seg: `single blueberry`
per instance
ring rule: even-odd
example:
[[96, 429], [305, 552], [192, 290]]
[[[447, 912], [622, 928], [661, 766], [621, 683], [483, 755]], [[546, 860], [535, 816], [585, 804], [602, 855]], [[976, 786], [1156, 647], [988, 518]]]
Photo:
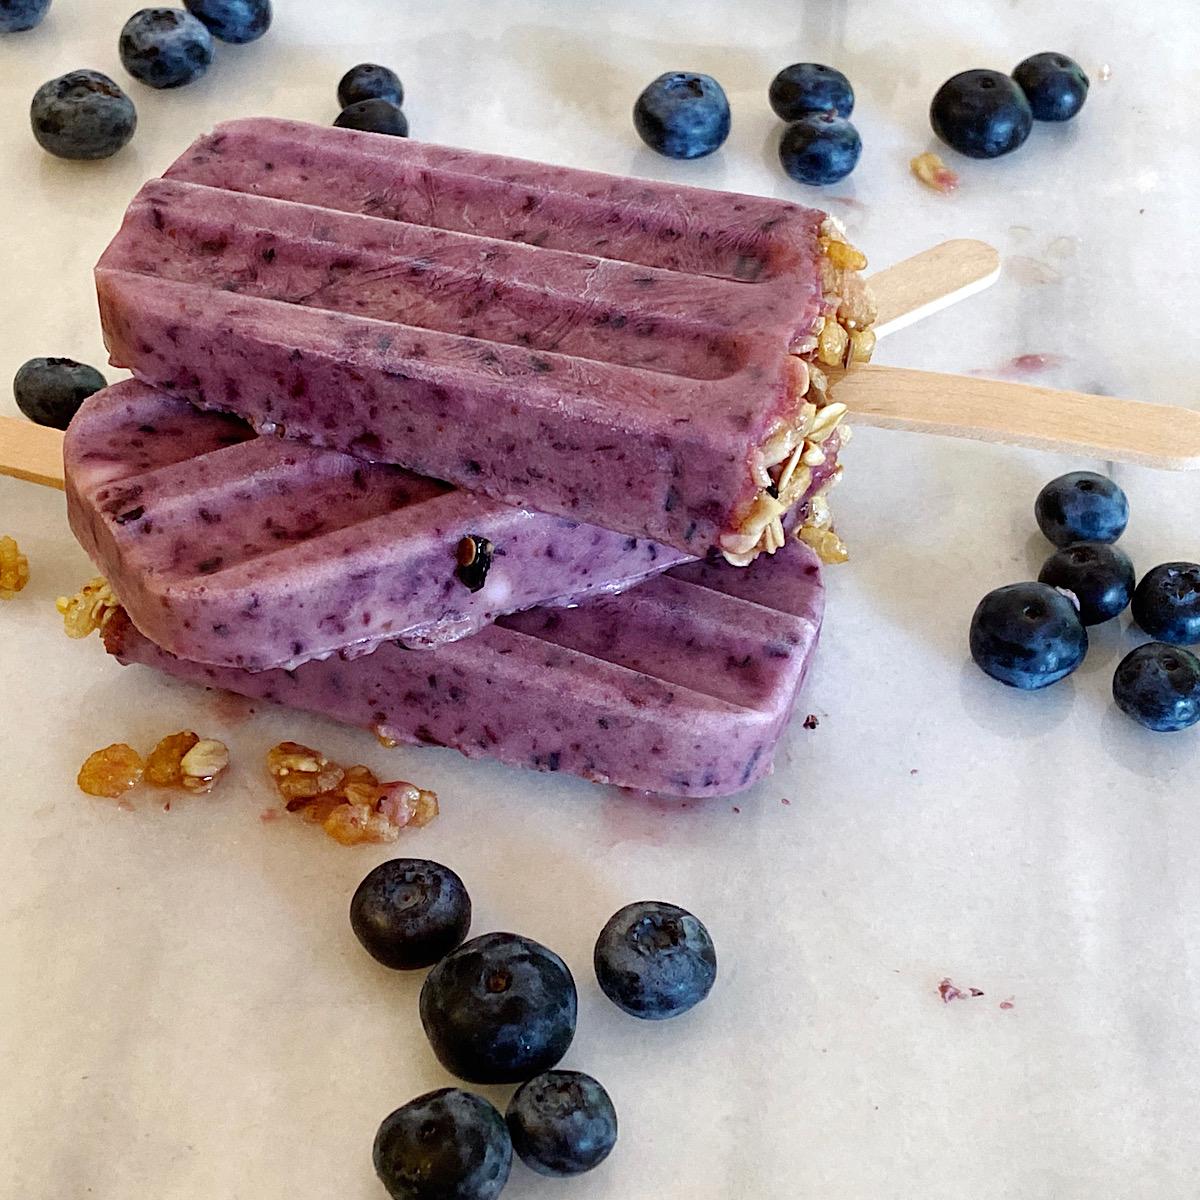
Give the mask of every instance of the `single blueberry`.
[[105, 377], [94, 368], [67, 358], [40, 357], [29, 360], [18, 369], [13, 382], [14, 397], [21, 412], [32, 422], [64, 431], [85, 399], [106, 386]]
[[1128, 501], [1122, 489], [1109, 478], [1092, 472], [1079, 471], [1066, 474], [1051, 481], [1042, 488], [1035, 501], [1035, 518], [1039, 527], [1048, 540], [1060, 547], [1083, 541], [1109, 543], [1117, 541], [1125, 530], [1129, 517]]
[[778, 153], [784, 171], [797, 182], [814, 186], [836, 183], [850, 174], [858, 163], [862, 148], [860, 136], [854, 125], [846, 120], [828, 113], [806, 115], [784, 128]]
[[403, 105], [404, 93], [402, 83], [394, 71], [387, 67], [372, 63], [361, 63], [351, 68], [340, 80], [337, 91], [339, 105], [342, 109], [363, 100], [378, 99], [389, 101], [398, 106]]
[[577, 992], [570, 970], [556, 953], [521, 935], [499, 932], [475, 937], [453, 951], [432, 969], [422, 987], [419, 1006], [422, 1023], [436, 1056], [445, 1068], [460, 1078], [477, 1083], [523, 1082], [559, 1063], [574, 1037], [577, 1013]]
[[1088, 77], [1075, 61], [1064, 55], [1053, 52], [1044, 52], [1025, 59], [1013, 70], [1012, 77], [1028, 99], [1034, 119], [1043, 121], [1060, 122], [1072, 119], [1081, 109], [1086, 99], [1090, 85]]
[[158, 89], [177, 88], [193, 82], [204, 74], [212, 60], [214, 49], [212, 36], [207, 27], [192, 14], [182, 9], [154, 7], [140, 10], [128, 19], [121, 31], [118, 46], [121, 61], [130, 74], [148, 86]]
[[792, 122], [807, 114], [819, 112], [830, 112], [839, 117], [848, 118], [853, 110], [855, 99], [853, 89], [847, 77], [836, 69], [818, 63], [797, 63], [786, 67], [778, 73], [769, 86], [769, 102], [773, 110], [781, 119]]
[[579, 1175], [596, 1167], [609, 1155], [617, 1140], [617, 1116], [609, 1095], [599, 1082], [587, 1074], [564, 1069], [546, 1072], [523, 1084], [513, 1096], [506, 1113], [506, 1121], [515, 1151], [525, 1164], [539, 1174], [560, 1177]]
[[396, 859], [379, 864], [362, 881], [351, 899], [350, 918], [353, 931], [364, 948], [380, 963], [394, 969], [416, 969], [431, 966], [464, 941], [471, 923], [471, 901], [460, 877], [448, 867], [425, 859]]
[[1147, 728], [1159, 732], [1178, 731], [1195, 725], [1200, 719], [1200, 660], [1189, 651], [1159, 641], [1137, 647], [1120, 662], [1113, 676], [1113, 696], [1121, 710]]
[[333, 123], [337, 127], [402, 137], [407, 137], [409, 128], [407, 119], [401, 109], [389, 101], [381, 99], [368, 99], [353, 103], [343, 109]]
[[0, 0], [0, 34], [30, 30], [40, 24], [50, 7], [51, 0]]
[[944, 142], [961, 153], [973, 158], [990, 159], [1012, 152], [1023, 144], [1031, 132], [1033, 116], [1029, 103], [1021, 90], [1011, 78], [996, 71], [977, 69], [955, 75], [940, 87], [931, 103], [930, 120], [934, 133]]
[[124, 147], [131, 139], [138, 124], [134, 103], [113, 80], [99, 72], [88, 70], [76, 70], [49, 81], [38, 89], [31, 102], [30, 113], [31, 128], [38, 143], [47, 151], [61, 158], [76, 160], [94, 160], [109, 157]]
[[1079, 615], [1084, 625], [1095, 625], [1108, 620], [1122, 612], [1130, 604], [1135, 584], [1134, 567], [1129, 557], [1117, 547], [1103, 543], [1078, 543], [1058, 550], [1045, 561], [1038, 577], [1040, 582], [1072, 592], [1079, 602]]
[[183, 0], [188, 11], [202, 22], [216, 38], [228, 43], [241, 44], [252, 42], [262, 37], [270, 27], [273, 17], [271, 0]]
[[634, 106], [633, 117], [636, 130], [650, 148], [670, 158], [692, 159], [713, 153], [726, 141], [731, 127], [731, 113], [726, 95], [719, 83], [709, 75], [687, 72], [668, 72], [658, 77], [641, 92]]
[[1190, 645], [1200, 642], [1200, 564], [1178, 561], [1157, 565], [1144, 576], [1135, 589], [1132, 601], [1132, 617], [1146, 633], [1159, 640], [1177, 645]]
[[970, 651], [974, 660], [985, 673], [1009, 686], [1026, 690], [1038, 689], [1059, 681], [1077, 668], [1084, 658], [1088, 644], [1088, 633], [1071, 601], [1046, 583], [1022, 582], [999, 588], [987, 594], [976, 608], [970, 624]]
[[674, 904], [644, 900], [625, 906], [610, 918], [599, 935], [594, 951], [594, 968], [602, 991], [622, 1010], [641, 1019], [658, 1020], [674, 1017], [691, 1009], [708, 995], [715, 981], [717, 970], [715, 948], [706, 928], [695, 916]]
[[393, 1200], [495, 1200], [503, 1190], [511, 1171], [512, 1147], [507, 1127], [499, 1112], [485, 1099], [456, 1088], [445, 1088], [417, 1097], [386, 1117], [380, 1126], [373, 1145], [373, 1162], [377, 1176]]

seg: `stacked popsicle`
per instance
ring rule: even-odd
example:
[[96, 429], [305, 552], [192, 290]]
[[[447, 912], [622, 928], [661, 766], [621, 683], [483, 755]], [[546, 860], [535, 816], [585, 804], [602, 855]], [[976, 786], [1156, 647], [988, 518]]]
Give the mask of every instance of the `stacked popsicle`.
[[123, 609], [105, 629], [111, 653], [181, 676], [371, 727], [384, 739], [436, 743], [514, 763], [678, 795], [726, 794], [766, 774], [819, 634], [823, 598], [816, 551], [838, 556], [823, 494], [836, 479], [842, 406], [829, 399], [830, 375], [870, 356], [873, 305], [859, 272], [866, 262], [824, 214], [782, 201], [633, 180], [279, 120], [246, 120], [220, 126], [138, 194], [96, 274], [111, 359], [137, 376], [90, 399], [66, 435], [65, 466], [71, 527], [119, 595]]

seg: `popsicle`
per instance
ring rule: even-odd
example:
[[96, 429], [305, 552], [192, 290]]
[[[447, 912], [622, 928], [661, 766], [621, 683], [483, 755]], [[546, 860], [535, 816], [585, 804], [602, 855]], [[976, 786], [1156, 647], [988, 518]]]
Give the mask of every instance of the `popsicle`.
[[[654, 542], [512, 507], [388, 466], [274, 437], [258, 437], [238, 418], [194, 409], [187, 402], [131, 379], [89, 397], [67, 431], [63, 449], [69, 521], [77, 538], [111, 584], [137, 627], [162, 648], [185, 659], [253, 670], [294, 666], [322, 654], [367, 652], [384, 639], [424, 648], [467, 635], [501, 615], [543, 604], [569, 604], [600, 592], [616, 592], [687, 559], [681, 552]], [[836, 459], [831, 451], [812, 486], [823, 487]]]
[[403, 466], [509, 503], [665, 543], [696, 556], [715, 546], [738, 564], [783, 545], [782, 517], [801, 500], [845, 407], [829, 401], [823, 367], [869, 358], [874, 307], [859, 271], [867, 262], [826, 214], [794, 203], [551, 166], [369, 134], [266, 118], [221, 124], [139, 193], [95, 273], [111, 361], [203, 408], [233, 412], [268, 432]]
[[742, 569], [706, 560], [689, 562], [620, 595], [595, 598], [574, 609], [539, 609], [501, 618], [472, 637], [420, 652], [387, 643], [363, 658], [313, 660], [292, 671], [249, 671], [198, 664], [170, 655], [141, 634], [120, 609], [107, 621], [103, 634], [108, 651], [125, 664], [139, 663], [190, 681], [284, 704], [372, 730], [385, 741], [436, 744], [538, 770], [569, 772], [597, 782], [680, 796], [716, 796], [747, 788], [770, 772], [774, 752], [817, 644], [824, 599], [818, 561], [810, 548], [792, 540], [777, 556]]

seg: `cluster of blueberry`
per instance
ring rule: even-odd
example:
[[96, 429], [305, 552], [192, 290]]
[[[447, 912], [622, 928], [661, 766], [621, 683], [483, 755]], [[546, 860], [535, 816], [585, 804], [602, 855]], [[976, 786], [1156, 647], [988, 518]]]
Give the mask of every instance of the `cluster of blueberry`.
[[[375, 1138], [373, 1156], [376, 1173], [394, 1200], [495, 1200], [507, 1182], [514, 1152], [537, 1173], [559, 1177], [578, 1175], [594, 1168], [609, 1155], [617, 1139], [617, 1116], [610, 1098], [599, 1082], [582, 1072], [554, 1069], [574, 1039], [578, 993], [569, 967], [553, 950], [519, 934], [496, 932], [466, 940], [473, 911], [462, 879], [449, 868], [429, 860], [397, 858], [374, 868], [357, 888], [350, 905], [351, 926], [363, 947], [382, 965], [399, 971], [432, 967], [420, 990], [419, 1011], [424, 1030], [440, 1063], [456, 1077], [475, 1084], [519, 1084], [503, 1117], [486, 1099], [458, 1088], [443, 1088], [411, 1100], [384, 1119]], [[686, 1012], [706, 997], [716, 979], [716, 953], [704, 924], [682, 908], [659, 902], [640, 902], [623, 907], [606, 924], [594, 946], [594, 968], [601, 990], [626, 1013], [658, 1021]]]
[[[118, 49], [122, 64], [136, 80], [156, 89], [178, 88], [194, 81], [205, 73], [214, 56], [214, 38], [237, 45], [257, 40], [268, 30], [272, 19], [271, 0], [184, 0], [185, 8], [155, 7], [142, 9], [129, 18], [119, 34]], [[109, 158], [132, 140], [138, 122], [134, 101], [109, 77], [95, 70], [79, 69], [50, 80], [37, 90], [31, 103], [30, 118], [34, 136], [44, 149], [59, 157], [77, 160]], [[34, 28], [45, 16], [52, 0], [0, 0], [0, 34]]]
[[334, 122], [335, 126], [402, 137], [408, 136], [408, 121], [401, 107], [404, 96], [402, 83], [394, 71], [378, 64], [362, 63], [351, 68], [339, 82], [337, 93], [341, 111]]
[[1080, 666], [1088, 648], [1087, 627], [1112, 619], [1130, 606], [1136, 625], [1156, 640], [1133, 649], [1119, 664], [1113, 678], [1113, 696], [1120, 709], [1152, 731], [1181, 730], [1200, 722], [1200, 660], [1182, 646], [1200, 643], [1200, 564], [1173, 561], [1156, 566], [1136, 584], [1132, 560], [1114, 544], [1125, 530], [1130, 512], [1125, 494], [1111, 479], [1089, 472], [1074, 472], [1053, 480], [1040, 491], [1034, 507], [1038, 527], [1059, 549], [1045, 561], [1037, 582], [1016, 583], [991, 591], [979, 604], [970, 623], [970, 654], [985, 673], [1010, 686], [1032, 691], [1060, 681]]
[[931, 103], [930, 120], [934, 133], [949, 146], [968, 157], [987, 159], [999, 157], [1018, 149], [1029, 136], [1034, 121], [1063, 122], [1072, 119], [1083, 106], [1089, 90], [1089, 79], [1077, 62], [1058, 52], [1043, 52], [1021, 61], [1010, 77], [994, 70], [976, 69], [958, 73], [941, 86]]
[[[843, 178], [853, 170], [861, 154], [861, 139], [848, 118], [854, 106], [854, 92], [844, 73], [817, 63], [796, 63], [781, 70], [769, 86], [768, 100], [775, 113], [788, 124], [781, 139], [780, 159], [786, 174], [799, 182], [812, 185], [830, 184]], [[726, 140], [732, 127], [729, 101], [721, 85], [710, 75], [686, 72], [668, 72], [652, 81], [637, 98], [633, 112], [634, 126], [645, 143], [659, 154], [678, 159], [693, 159], [715, 152]]]

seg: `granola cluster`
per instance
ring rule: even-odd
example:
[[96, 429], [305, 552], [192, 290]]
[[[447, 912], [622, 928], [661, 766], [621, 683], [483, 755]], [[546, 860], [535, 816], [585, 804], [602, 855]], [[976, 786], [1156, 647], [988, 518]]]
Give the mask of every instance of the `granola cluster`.
[[290, 741], [273, 746], [267, 753], [267, 766], [288, 812], [297, 812], [308, 822], [321, 825], [328, 835], [343, 845], [395, 842], [402, 828], [426, 826], [438, 813], [437, 795], [405, 781], [382, 782], [363, 764], [344, 768], [312, 748]]
[[120, 605], [109, 584], [104, 578], [98, 576], [89, 581], [73, 597], [59, 597], [56, 603], [57, 610], [63, 617], [66, 634], [72, 638], [81, 639], [98, 630], [102, 632]]
[[144, 760], [136, 750], [124, 743], [117, 743], [93, 752], [85, 761], [77, 777], [78, 786], [85, 794], [116, 799], [143, 781], [157, 788], [176, 788], [199, 794], [209, 793], [229, 765], [230, 757], [226, 745], [214, 739], [202, 738], [192, 731], [185, 730], [164, 736]]
[[20, 552], [17, 542], [10, 536], [0, 536], [0, 600], [10, 600], [25, 587], [29, 579], [28, 559]]

